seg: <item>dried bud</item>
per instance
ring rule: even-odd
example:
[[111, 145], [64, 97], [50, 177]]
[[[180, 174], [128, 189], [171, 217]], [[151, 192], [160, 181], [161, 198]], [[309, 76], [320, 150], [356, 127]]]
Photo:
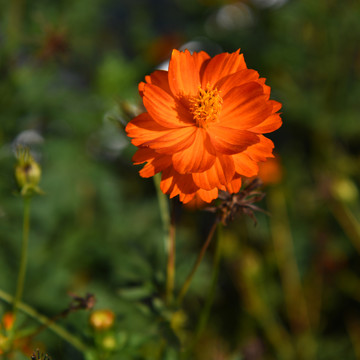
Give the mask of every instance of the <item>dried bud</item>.
[[15, 176], [18, 184], [21, 190], [21, 195], [26, 196], [32, 195], [34, 193], [42, 193], [38, 186], [41, 176], [41, 169], [39, 165], [33, 158], [30, 153], [28, 148], [19, 147], [17, 151], [17, 157], [18, 161], [15, 170]]
[[92, 313], [89, 320], [90, 324], [95, 330], [99, 331], [106, 330], [112, 327], [114, 323], [115, 318], [115, 314], [110, 310], [97, 310], [93, 312]]
[[231, 221], [232, 221], [237, 213], [241, 213], [250, 216], [256, 225], [256, 219], [254, 213], [256, 211], [266, 212], [264, 210], [255, 205], [255, 203], [260, 202], [264, 198], [265, 194], [259, 190], [262, 185], [260, 178], [256, 178], [244, 187], [242, 190], [235, 194], [230, 194], [223, 191], [219, 193], [219, 199], [222, 201], [216, 206], [206, 208], [206, 210], [217, 213], [219, 221], [226, 225]]
[[67, 311], [87, 310], [91, 310], [94, 306], [96, 302], [96, 299], [94, 295], [89, 293], [84, 296], [86, 297], [82, 297], [74, 294], [68, 293], [72, 297], [72, 301]]
[[40, 353], [40, 350], [38, 349], [37, 348], [36, 353], [35, 351], [31, 357], [31, 360], [51, 360], [51, 359], [48, 354], [46, 354]]

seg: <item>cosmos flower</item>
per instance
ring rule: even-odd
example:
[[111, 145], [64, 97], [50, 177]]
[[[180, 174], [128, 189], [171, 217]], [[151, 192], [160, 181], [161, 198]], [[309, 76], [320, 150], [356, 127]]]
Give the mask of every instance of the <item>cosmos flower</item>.
[[194, 52], [173, 50], [169, 65], [168, 71], [155, 71], [139, 84], [139, 89], [146, 111], [130, 121], [125, 130], [138, 150], [133, 157], [134, 164], [146, 163], [139, 173], [143, 177], [151, 177], [161, 172], [161, 190], [172, 198], [178, 195], [183, 204], [197, 199], [209, 202], [218, 197], [219, 190], [235, 193], [240, 190], [242, 178], [255, 176], [258, 172], [258, 163], [272, 157], [273, 143], [263, 135], [279, 128], [282, 122], [278, 112], [281, 107], [280, 103], [270, 99], [270, 88], [256, 71], [247, 68], [243, 56], [239, 51], [219, 54], [212, 58], [205, 52]]

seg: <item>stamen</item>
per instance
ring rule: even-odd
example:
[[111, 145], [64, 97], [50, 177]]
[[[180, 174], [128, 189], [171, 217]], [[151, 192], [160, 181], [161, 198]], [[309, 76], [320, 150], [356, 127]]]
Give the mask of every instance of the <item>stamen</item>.
[[222, 107], [223, 100], [219, 94], [219, 91], [215, 88], [211, 89], [209, 83], [205, 89], [199, 87], [199, 91], [198, 95], [190, 99], [190, 110], [192, 113], [197, 126], [199, 127], [206, 128], [210, 123], [218, 121], [218, 117]]

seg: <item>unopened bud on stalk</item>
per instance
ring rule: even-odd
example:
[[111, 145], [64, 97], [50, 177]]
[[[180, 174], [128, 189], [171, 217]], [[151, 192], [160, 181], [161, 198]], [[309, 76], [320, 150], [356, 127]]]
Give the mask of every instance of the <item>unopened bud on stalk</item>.
[[96, 330], [99, 331], [106, 330], [112, 327], [114, 323], [115, 318], [115, 314], [110, 310], [104, 309], [106, 310], [97, 310], [91, 313], [89, 321], [91, 326]]
[[3, 315], [2, 322], [4, 329], [8, 331], [12, 329], [14, 322], [14, 314], [11, 312], [7, 312]]
[[331, 191], [332, 189], [332, 194], [336, 199], [341, 201], [347, 203], [355, 202], [358, 197], [358, 190], [356, 186], [352, 180], [344, 177], [345, 178], [340, 178], [335, 180], [332, 184]]
[[0, 355], [4, 355], [8, 350], [9, 352], [10, 344], [11, 346], [9, 339], [6, 337], [0, 334]]
[[41, 169], [39, 165], [33, 158], [30, 153], [28, 148], [19, 147], [17, 151], [17, 157], [18, 161], [15, 170], [15, 176], [18, 184], [21, 190], [21, 195], [26, 196], [32, 195], [34, 193], [42, 194], [42, 192], [38, 186], [41, 176]]
[[112, 335], [108, 335], [103, 338], [102, 344], [101, 344], [104, 349], [110, 351], [114, 350], [116, 347], [116, 340], [114, 336]]

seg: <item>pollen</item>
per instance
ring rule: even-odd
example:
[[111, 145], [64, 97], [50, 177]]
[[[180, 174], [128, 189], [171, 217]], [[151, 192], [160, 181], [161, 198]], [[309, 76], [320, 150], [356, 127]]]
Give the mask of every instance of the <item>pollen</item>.
[[199, 87], [199, 91], [197, 96], [190, 98], [190, 110], [196, 123], [197, 127], [207, 128], [209, 124], [214, 122], [218, 122], [218, 118], [222, 107], [223, 101], [222, 97], [220, 96], [219, 91], [215, 88], [211, 89], [209, 84], [205, 89]]

